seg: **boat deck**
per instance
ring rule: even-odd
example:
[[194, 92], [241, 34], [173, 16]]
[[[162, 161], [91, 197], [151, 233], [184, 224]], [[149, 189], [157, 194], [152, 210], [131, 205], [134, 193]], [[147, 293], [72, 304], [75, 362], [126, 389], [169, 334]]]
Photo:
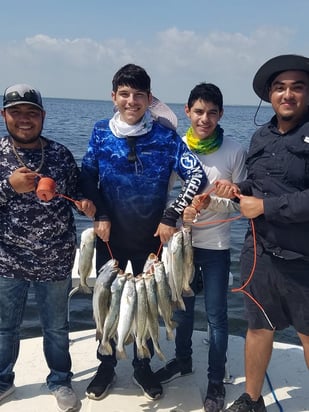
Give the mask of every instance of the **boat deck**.
[[[132, 372], [131, 359], [119, 361], [116, 369], [117, 379], [108, 396], [100, 401], [89, 400], [84, 393], [86, 388], [97, 368], [96, 350], [97, 346], [94, 329], [77, 332], [70, 332], [73, 377], [73, 386], [82, 401], [81, 412], [140, 412], [203, 412], [203, 400], [207, 386], [206, 367], [208, 352], [208, 347], [205, 343], [207, 332], [195, 331], [193, 337], [193, 353], [194, 373], [185, 377], [177, 379], [164, 386], [164, 396], [156, 401], [149, 401], [132, 381]], [[275, 343], [272, 359], [268, 371], [269, 378], [273, 391], [266, 379], [263, 390], [263, 394], [268, 412], [275, 412], [279, 411], [292, 412], [309, 411], [308, 371], [305, 365], [302, 347], [280, 343]], [[21, 340], [20, 354], [15, 367], [16, 379], [16, 391], [0, 403], [1, 412], [53, 412], [57, 410], [55, 398], [50, 395], [45, 384], [48, 369], [42, 352], [42, 337]], [[230, 336], [229, 341], [229, 369], [234, 383], [226, 385], [226, 399], [228, 406], [244, 391], [243, 356], [244, 339], [240, 337]], [[174, 350], [174, 343], [165, 339], [165, 330], [160, 327], [160, 341], [161, 347], [167, 359], [173, 358]], [[164, 364], [155, 356], [152, 361], [153, 371], [159, 368]], [[132, 356], [132, 344], [127, 349], [128, 357]], [[280, 403], [280, 408], [276, 403], [276, 397]]]

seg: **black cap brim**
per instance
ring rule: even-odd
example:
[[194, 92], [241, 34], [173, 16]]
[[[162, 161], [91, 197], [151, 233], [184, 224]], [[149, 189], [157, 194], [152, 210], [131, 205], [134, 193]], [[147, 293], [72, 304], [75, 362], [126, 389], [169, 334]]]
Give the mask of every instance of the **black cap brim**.
[[281, 55], [273, 58], [269, 60], [263, 65], [260, 68], [255, 75], [253, 82], [253, 88], [256, 94], [264, 101], [269, 102], [269, 80], [275, 75], [280, 73], [284, 71], [295, 70], [304, 71], [309, 73], [309, 58], [303, 56], [290, 54], [288, 55]]

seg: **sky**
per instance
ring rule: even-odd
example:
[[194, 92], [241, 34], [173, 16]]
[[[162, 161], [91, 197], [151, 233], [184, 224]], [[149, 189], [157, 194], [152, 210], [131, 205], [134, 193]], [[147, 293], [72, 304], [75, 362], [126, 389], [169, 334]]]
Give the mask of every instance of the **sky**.
[[282, 54], [300, 54], [309, 56], [309, 0], [303, 0], [210, 0], [125, 0], [28, 0], [8, 1], [0, 0], [0, 94], [10, 85], [17, 83], [27, 83], [40, 90], [43, 97], [50, 97], [110, 100], [112, 77], [119, 68], [128, 63], [135, 63], [145, 68], [151, 77], [153, 94], [167, 103], [185, 103], [192, 88], [202, 81], [214, 83], [223, 91], [224, 105], [256, 105], [260, 102], [252, 89], [252, 80], [259, 67], [270, 58]]

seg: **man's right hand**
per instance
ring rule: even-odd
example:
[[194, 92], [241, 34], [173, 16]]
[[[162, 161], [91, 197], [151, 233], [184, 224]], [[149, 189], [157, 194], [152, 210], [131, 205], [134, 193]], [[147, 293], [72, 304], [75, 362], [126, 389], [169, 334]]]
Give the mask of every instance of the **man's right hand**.
[[35, 190], [36, 188], [37, 182], [37, 178], [40, 177], [40, 174], [32, 171], [26, 167], [22, 167], [15, 170], [8, 179], [10, 184], [17, 193], [27, 193]]
[[240, 191], [239, 187], [235, 184], [227, 180], [223, 179], [215, 181], [215, 189], [214, 194], [219, 197], [230, 199], [232, 199], [236, 197], [239, 197], [240, 193]]

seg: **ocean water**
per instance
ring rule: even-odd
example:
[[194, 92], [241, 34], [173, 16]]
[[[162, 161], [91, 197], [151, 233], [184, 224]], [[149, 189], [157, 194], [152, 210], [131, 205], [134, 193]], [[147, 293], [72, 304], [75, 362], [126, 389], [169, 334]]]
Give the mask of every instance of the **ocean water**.
[[[112, 103], [107, 101], [46, 98], [44, 104], [47, 113], [42, 135], [62, 143], [70, 149], [79, 165], [86, 150], [93, 125], [97, 120], [111, 116], [113, 111]], [[251, 137], [257, 126], [253, 123], [257, 107], [253, 106], [226, 106], [220, 123], [224, 130], [226, 136], [232, 137], [247, 148]], [[92, 312], [91, 296], [77, 294], [71, 299], [70, 308], [70, 324], [71, 330], [88, 329], [94, 327]], [[233, 288], [239, 286], [239, 255], [248, 223], [246, 219], [241, 219], [232, 223], [231, 270], [234, 280]], [[244, 335], [246, 330], [246, 323], [243, 318], [243, 294], [229, 291], [228, 297], [229, 303], [229, 313], [230, 333], [237, 335]], [[22, 337], [27, 338], [40, 335], [39, 316], [31, 289], [22, 328]], [[189, 122], [184, 112], [184, 104], [169, 104], [178, 117], [178, 134], [183, 135], [188, 127]], [[202, 292], [197, 298], [195, 328], [203, 330], [207, 329]], [[299, 340], [293, 329], [289, 328], [281, 332], [277, 332], [276, 339], [280, 341], [299, 344]], [[262, 106], [259, 111], [257, 117], [257, 123], [261, 125], [272, 117], [272, 109], [268, 106]], [[77, 233], [79, 241], [81, 232], [86, 228], [91, 226], [89, 219], [76, 214]], [[5, 126], [2, 121], [0, 125], [0, 137], [6, 133]]]

